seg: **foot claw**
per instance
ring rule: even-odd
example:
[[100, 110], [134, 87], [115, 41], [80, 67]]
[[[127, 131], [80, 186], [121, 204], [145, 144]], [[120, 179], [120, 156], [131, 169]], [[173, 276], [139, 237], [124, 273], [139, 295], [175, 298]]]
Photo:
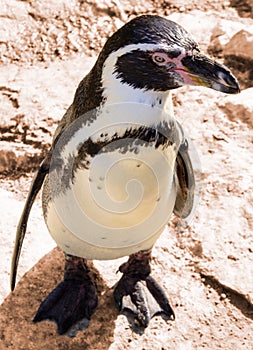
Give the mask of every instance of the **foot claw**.
[[89, 275], [89, 270], [86, 264], [82, 258], [71, 257], [66, 260], [64, 279], [48, 296], [41, 304], [33, 320], [34, 323], [46, 320], [54, 321], [57, 325], [58, 334], [65, 334], [74, 337], [78, 331], [88, 327], [89, 321], [97, 306], [98, 300], [95, 286]]
[[157, 313], [161, 313], [165, 315], [170, 320], [175, 320], [175, 314], [169, 303], [168, 299], [164, 291], [158, 283], [150, 276], [149, 275], [146, 279], [146, 284], [149, 291], [154, 298], [161, 309], [160, 312], [158, 310]]
[[147, 300], [144, 292], [144, 288], [142, 283], [141, 282], [137, 282], [134, 288], [133, 292], [130, 296], [132, 302], [136, 307], [136, 321], [139, 322], [140, 326], [143, 326], [145, 329], [148, 325], [151, 317], [150, 316], [150, 309], [149, 311]]
[[64, 334], [74, 326], [75, 333], [84, 326], [84, 324], [88, 325], [88, 322], [97, 305], [97, 297], [94, 285], [87, 285], [87, 282], [72, 280], [68, 280], [60, 283], [48, 296], [41, 304], [33, 320], [34, 323], [46, 320], [54, 321], [57, 325], [59, 334]]
[[[147, 259], [147, 264], [143, 263], [145, 260], [142, 261], [142, 266], [140, 269], [139, 258], [138, 260], [131, 256], [128, 263], [123, 263], [123, 275], [117, 284], [114, 290], [114, 297], [117, 308], [122, 312], [128, 316], [130, 312], [135, 318], [135, 326], [138, 325], [145, 328], [148, 326], [151, 318], [158, 314], [165, 316], [166, 319], [171, 320], [175, 320], [175, 315], [170, 305], [167, 297], [164, 291], [153, 278], [149, 275], [150, 269], [147, 268], [149, 261]], [[122, 272], [121, 266], [120, 271]]]

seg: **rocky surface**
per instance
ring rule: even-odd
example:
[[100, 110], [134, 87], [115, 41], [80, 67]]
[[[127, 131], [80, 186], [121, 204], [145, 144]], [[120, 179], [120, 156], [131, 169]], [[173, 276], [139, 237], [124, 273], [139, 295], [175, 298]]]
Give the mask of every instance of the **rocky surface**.
[[[91, 349], [148, 349], [185, 350], [200, 349], [253, 350], [253, 159], [252, 154], [253, 132], [253, 90], [252, 52], [253, 4], [252, 0], [236, 1], [171, 1], [110, 1], [53, 1], [49, 2], [4, 0], [0, 10], [0, 128], [1, 132], [0, 173], [1, 190], [0, 195], [1, 224], [0, 229], [1, 262], [0, 267], [0, 350], [11, 349], [19, 350], [26, 349]], [[229, 65], [240, 81], [243, 91], [238, 96], [227, 96], [208, 89], [183, 87], [174, 93], [175, 113], [191, 137], [198, 152], [202, 171], [199, 180], [200, 201], [193, 221], [185, 229], [174, 217], [155, 246], [152, 264], [153, 275], [167, 290], [176, 314], [176, 322], [166, 322], [159, 317], [155, 318], [142, 335], [122, 315], [118, 315], [112, 302], [112, 287], [120, 276], [116, 272], [119, 265], [124, 259], [108, 262], [94, 262], [92, 269], [98, 272], [97, 284], [100, 295], [99, 307], [91, 321], [89, 329], [79, 333], [75, 339], [57, 335], [55, 325], [48, 322], [34, 325], [31, 321], [39, 304], [48, 293], [62, 279], [63, 257], [58, 250], [50, 251], [54, 246], [42, 219], [40, 197], [36, 202], [32, 212], [18, 272], [19, 282], [13, 294], [9, 294], [9, 273], [15, 230], [29, 186], [33, 172], [46, 153], [58, 121], [71, 102], [77, 84], [92, 65], [96, 55], [108, 36], [128, 19], [142, 13], [157, 13], [183, 24], [199, 42], [203, 50]]]

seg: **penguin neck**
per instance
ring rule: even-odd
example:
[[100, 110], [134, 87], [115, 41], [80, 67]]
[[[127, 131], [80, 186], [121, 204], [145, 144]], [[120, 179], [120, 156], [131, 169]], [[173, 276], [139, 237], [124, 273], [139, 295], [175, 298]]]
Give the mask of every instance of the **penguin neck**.
[[135, 88], [125, 83], [122, 83], [118, 78], [117, 80], [113, 75], [111, 79], [102, 80], [102, 90], [103, 100], [106, 104], [125, 103], [137, 103], [148, 105], [151, 107], [155, 107], [159, 108], [164, 111], [165, 110], [173, 114], [172, 100], [172, 96], [170, 91], [163, 92], [161, 91], [147, 90]]

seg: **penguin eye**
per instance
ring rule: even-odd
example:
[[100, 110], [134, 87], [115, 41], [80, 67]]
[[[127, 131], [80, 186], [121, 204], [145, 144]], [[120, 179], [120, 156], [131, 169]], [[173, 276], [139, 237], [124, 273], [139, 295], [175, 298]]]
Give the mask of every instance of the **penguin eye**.
[[156, 52], [152, 54], [152, 59], [156, 64], [161, 66], [167, 64], [168, 62], [168, 57], [166, 53], [162, 52]]

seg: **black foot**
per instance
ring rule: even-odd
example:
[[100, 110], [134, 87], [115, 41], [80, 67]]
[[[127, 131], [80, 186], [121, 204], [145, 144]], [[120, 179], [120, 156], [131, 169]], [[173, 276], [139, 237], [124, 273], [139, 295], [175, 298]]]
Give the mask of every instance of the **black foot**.
[[119, 271], [123, 273], [123, 275], [117, 284], [114, 290], [114, 298], [118, 309], [122, 312], [128, 314], [129, 311], [135, 317], [135, 325], [146, 328], [148, 325], [151, 318], [158, 314], [169, 320], [175, 320], [175, 315], [163, 290], [153, 278], [149, 275], [151, 270], [150, 267], [151, 252], [140, 252], [130, 256], [128, 261], [120, 266]]
[[98, 302], [96, 288], [89, 275], [89, 270], [84, 259], [70, 256], [66, 256], [65, 272], [64, 277], [64, 281], [59, 284], [48, 296], [41, 304], [33, 321], [38, 322], [45, 320], [50, 320], [56, 322], [59, 334], [65, 334], [71, 337], [74, 337], [78, 331], [88, 327], [90, 318], [94, 312]]

